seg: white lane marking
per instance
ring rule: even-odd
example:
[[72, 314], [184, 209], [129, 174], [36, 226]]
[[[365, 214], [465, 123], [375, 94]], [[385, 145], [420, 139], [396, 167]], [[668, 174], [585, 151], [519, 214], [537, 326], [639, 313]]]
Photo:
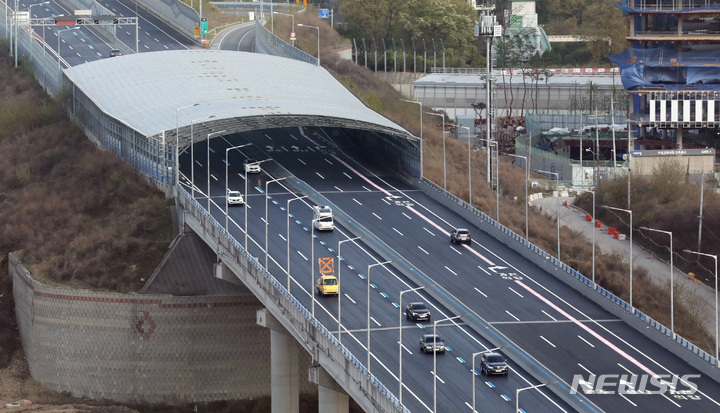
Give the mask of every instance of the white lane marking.
[[322, 179], [324, 180], [325, 178], [318, 172], [316, 172], [316, 176], [317, 175]]
[[411, 217], [404, 212], [401, 214], [403, 215], [407, 218], [411, 220], [412, 220], [412, 217]]
[[522, 295], [512, 288], [510, 287], [507, 288], [517, 295], [522, 298], [524, 298], [523, 295]]
[[209, 175], [216, 181], [218, 181], [218, 178], [216, 177], [212, 174]]
[[595, 346], [587, 340], [581, 336], [579, 335], [576, 336], [581, 339], [583, 341], [590, 346], [594, 348]]
[[298, 158], [298, 161], [304, 165], [306, 165], [306, 164], [302, 159]]
[[343, 192], [344, 191], [340, 188], [336, 186], [334, 186], [336, 190], [337, 189], [339, 192]]
[[305, 260], [308, 261], [308, 258], [306, 257], [298, 250], [299, 251], [295, 251]]
[[556, 345], [555, 345], [547, 339], [541, 335], [540, 338], [546, 342], [554, 348], [556, 348]]
[[557, 321], [557, 319], [556, 319], [546, 312], [547, 311], [541, 310], [541, 312], [545, 314], [547, 316], [554, 321]]
[[674, 404], [679, 408], [681, 408], [681, 406], [677, 403], [671, 399], [665, 394], [662, 394], [663, 398], [664, 397], [669, 401]]
[[356, 304], [355, 300], [352, 299], [349, 295], [345, 293], [344, 295], [345, 295], [347, 299], [348, 299], [354, 304]]
[[631, 374], [635, 374], [634, 373], [620, 363], [616, 363], [617, 365], [626, 371]]
[[329, 160], [326, 158], [324, 158], [325, 161], [331, 165], [333, 165], [333, 163]]
[[358, 199], [353, 198], [353, 201], [357, 203], [357, 204], [362, 206], [362, 203], [357, 200]]
[[383, 219], [375, 213], [373, 211], [372, 215], [373, 215], [377, 218], [381, 220]]
[[432, 236], [434, 236], [436, 235], [425, 227], [422, 228]]
[[281, 234], [278, 234], [280, 238], [284, 241], [287, 241], [285, 237]]
[[433, 374], [433, 376], [437, 378], [437, 380], [444, 384], [446, 383], [441, 379], [439, 375], [436, 376], [433, 371], [430, 371], [431, 374]]
[[579, 363], [577, 363], [580, 368], [581, 368], [591, 375], [593, 375], [593, 373], [588, 369], [586, 367]]
[[460, 255], [462, 255], [462, 252], [457, 249], [451, 245], [450, 244], [450, 248], [454, 251]]
[[372, 190], [363, 185], [362, 188], [369, 192], [372, 192]]
[[400, 231], [393, 227], [393, 230], [397, 233], [402, 236], [404, 236]]
[[476, 287], [474, 287], [475, 290], [486, 298], [488, 297], [488, 296]]
[[[402, 345], [401, 344], [401, 348], [405, 350], [407, 353], [412, 354], [413, 354], [406, 346]], [[399, 344], [399, 341], [395, 342]]]
[[388, 205], [392, 205], [388, 200], [383, 198], [382, 201], [386, 203]]
[[508, 311], [506, 310], [505, 312], [513, 318], [518, 321], [520, 321], [519, 318], [518, 318]]
[[351, 176], [345, 172], [342, 173], [348, 178], [351, 179], [353, 179], [352, 176]]
[[459, 275], [447, 266], [445, 266], [446, 269], [454, 275], [458, 276], [456, 275]]
[[637, 406], [634, 402], [630, 401], [627, 397], [621, 394], [618, 394], [623, 398], [627, 401], [627, 402], [631, 404], [635, 407], [637, 407]]
[[372, 317], [369, 318], [379, 327], [382, 325], [378, 322]]
[[488, 271], [484, 268], [480, 266], [477, 266], [480, 270], [484, 272], [488, 275], [491, 275], [489, 271]]
[[429, 252], [425, 250], [420, 246], [418, 246], [419, 249], [427, 255], [429, 255]]

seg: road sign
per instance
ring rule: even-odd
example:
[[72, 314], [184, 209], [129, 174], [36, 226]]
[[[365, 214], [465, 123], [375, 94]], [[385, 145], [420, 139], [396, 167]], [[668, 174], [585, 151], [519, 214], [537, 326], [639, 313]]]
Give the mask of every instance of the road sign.
[[291, 32], [290, 36], [291, 40], [295, 40], [296, 38], [296, 34], [295, 32]]
[[322, 274], [334, 274], [334, 260], [333, 256], [328, 258], [319, 258], [319, 272]]
[[250, 21], [254, 21], [255, 19], [255, 12], [251, 12], [253, 11], [249, 12], [248, 13], [248, 18]]
[[194, 29], [194, 36], [198, 37], [199, 35], [200, 37], [201, 31], [199, 26], [195, 26]]
[[207, 18], [202, 16], [200, 26], [202, 35], [203, 34], [206, 34], [208, 31], [208, 25]]
[[319, 18], [325, 18], [325, 19], [329, 18], [329, 9], [320, 9], [318, 10], [319, 14]]

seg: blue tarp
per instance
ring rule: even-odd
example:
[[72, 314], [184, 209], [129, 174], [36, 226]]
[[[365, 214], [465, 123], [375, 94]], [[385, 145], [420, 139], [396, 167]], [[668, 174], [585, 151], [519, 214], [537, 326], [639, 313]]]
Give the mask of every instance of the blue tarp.
[[704, 51], [695, 51], [691, 50], [681, 51], [661, 47], [645, 49], [630, 48], [608, 58], [620, 67], [622, 84], [626, 89], [631, 90], [647, 88], [673, 90], [689, 89], [720, 90], [720, 50]]
[[[678, 14], [678, 9], [672, 9], [672, 3], [667, 4], [666, 6], [660, 1], [659, 7], [668, 7], [668, 9], [664, 10], [660, 8], [656, 8], [654, 4], [648, 6], [650, 7], [641, 8], [637, 8], [624, 5], [617, 3], [613, 3], [614, 6], [626, 13], [631, 12], [639, 13], [642, 12], [646, 12], [650, 9], [653, 13], [657, 13]], [[700, 7], [689, 9], [682, 9], [681, 12], [686, 13], [697, 11], [720, 10], [720, 4], [714, 3], [716, 4], [710, 4]]]

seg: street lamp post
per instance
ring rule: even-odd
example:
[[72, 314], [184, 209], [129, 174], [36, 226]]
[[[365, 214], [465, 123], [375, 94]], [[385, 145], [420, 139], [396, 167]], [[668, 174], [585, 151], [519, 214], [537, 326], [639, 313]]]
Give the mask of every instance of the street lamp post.
[[529, 242], [529, 236], [528, 213], [528, 190], [529, 170], [529, 166], [528, 159], [526, 156], [511, 154], [506, 154], [510, 156], [524, 159], [526, 168], [525, 191], [525, 232], [526, 238]]
[[555, 382], [547, 382], [549, 383], [544, 383], [537, 385], [527, 387], [518, 389], [516, 389], [516, 401], [515, 412], [518, 413], [520, 412], [519, 405], [519, 394], [521, 391], [542, 387], [553, 383]]
[[443, 186], [444, 190], [447, 190], [446, 181], [446, 148], [445, 139], [446, 141], [445, 134], [445, 114], [440, 114], [429, 112], [425, 112], [425, 114], [433, 115], [441, 117], [442, 121], [442, 126], [443, 148]]
[[191, 189], [192, 199], [195, 200], [194, 193], [195, 195], [194, 174], [194, 123], [201, 120], [205, 120], [216, 117], [214, 115], [208, 116], [210, 117], [191, 120], [191, 143], [190, 141], [191, 147]]
[[[283, 15], [286, 16], [290, 16], [292, 19], [292, 31], [294, 34], [295, 30], [295, 24], [294, 15], [292, 14], [283, 13], [279, 12], [273, 11], [273, 14]], [[293, 36], [291, 39], [292, 43], [293, 48], [294, 46], [295, 39]]]
[[398, 325], [399, 327], [399, 393], [399, 402], [402, 406], [402, 342], [402, 315], [403, 311], [402, 302], [402, 298], [403, 294], [420, 290], [431, 286], [433, 285], [427, 285], [406, 290], [400, 292], [399, 305]]
[[601, 206], [605, 208], [629, 213], [630, 219], [629, 231], [630, 235], [629, 262], [630, 266], [629, 271], [629, 302], [631, 309], [634, 314], [633, 301], [633, 257], [632, 253], [633, 249], [632, 233], [633, 225], [632, 214], [632, 210], [619, 208], [603, 205]]
[[298, 23], [297, 26], [312, 28], [318, 29], [317, 30], [318, 34], [317, 45], [317, 65], [320, 66], [320, 28], [317, 26], [306, 25], [304, 24]]
[[[311, 277], [310, 294], [312, 302], [311, 303], [311, 315], [314, 320], [315, 309], [314, 286], [315, 281], [314, 276], [315, 276], [314, 272], [315, 268], [314, 264], [315, 260], [314, 249], [315, 241], [315, 233], [314, 235], [315, 223], [321, 218], [313, 218], [311, 222]], [[338, 296], [339, 294], [339, 287], [338, 289]]]
[[286, 232], [287, 230], [287, 270], [286, 270], [288, 278], [287, 281], [287, 287], [288, 295], [290, 292], [291, 279], [290, 274], [290, 233], [289, 229], [290, 217], [291, 216], [289, 208], [291, 202], [300, 199], [306, 198], [309, 196], [305, 195], [305, 196], [296, 197], [288, 200], [286, 209], [287, 213], [287, 224], [286, 222], [287, 227]]
[[[341, 282], [340, 276], [341, 274], [341, 260], [344, 260], [340, 254], [341, 250], [341, 245], [346, 242], [355, 241], [364, 237], [363, 236], [356, 237], [339, 241], [338, 246], [338, 259], [337, 263], [338, 269], [338, 277], [337, 275], [338, 282], [339, 287]], [[341, 298], [342, 294], [338, 291], [338, 342], [341, 343]]]
[[477, 374], [475, 366], [475, 357], [478, 355], [490, 352], [504, 348], [506, 346], [498, 347], [478, 352], [472, 354], [472, 372], [471, 370], [472, 376], [472, 413], [476, 413], [476, 400], [475, 377]]
[[207, 147], [207, 166], [206, 164], [207, 172], [207, 211], [210, 215], [210, 190], [211, 192], [210, 185], [210, 148], [209, 141], [211, 135], [220, 134], [226, 132], [226, 130], [221, 130], [223, 131], [212, 132], [207, 135], [207, 141], [206, 139]]
[[229, 188], [228, 173], [228, 164], [229, 166], [228, 158], [228, 154], [230, 150], [242, 148], [251, 145], [251, 143], [247, 143], [242, 145], [226, 148], [225, 155], [225, 186], [226, 190], [225, 213], [225, 229], [227, 233], [229, 231], [228, 226], [228, 200], [227, 200]]
[[559, 173], [553, 172], [548, 171], [538, 170], [538, 172], [547, 174], [551, 174], [555, 176], [556, 184], [556, 192], [558, 197], [556, 222], [557, 226], [557, 257], [560, 261], [560, 223], [559, 219], [560, 203], [559, 180]]
[[669, 252], [670, 256], [670, 284], [671, 298], [670, 302], [671, 322], [671, 331], [673, 334], [673, 338], [675, 338], [674, 325], [674, 281], [673, 248], [673, 236], [671, 231], [668, 231], [641, 226], [640, 229], [662, 233], [669, 235], [670, 239], [670, 248]]
[[266, 158], [266, 160], [258, 161], [248, 164], [244, 168], [244, 198], [245, 202], [244, 215], [244, 230], [245, 236], [244, 249], [248, 252], [247, 245], [248, 239], [247, 216], [247, 212], [249, 205], [249, 199], [247, 195], [248, 190], [247, 186], [248, 176], [247, 167], [254, 165], [260, 165], [258, 164], [271, 160]]
[[266, 182], [265, 185], [265, 266], [266, 272], [268, 269], [268, 229], [269, 225], [268, 208], [268, 201], [270, 197], [268, 192], [268, 188], [269, 184], [287, 179], [288, 177], [281, 177], [283, 178], [274, 179]]
[[377, 266], [384, 265], [394, 262], [396, 260], [383, 261], [385, 262], [376, 263], [368, 265], [367, 276], [367, 338], [366, 336], [367, 344], [367, 366], [368, 374], [370, 374], [370, 362], [371, 358], [370, 347], [370, 271], [373, 267]]
[[178, 108], [176, 110], [176, 151], [175, 155], [176, 161], [175, 170], [176, 168], [175, 175], [175, 185], [177, 186], [179, 182], [179, 124], [179, 111], [183, 109], [194, 107], [199, 105], [199, 103], [195, 103], [195, 104]]
[[[437, 413], [437, 366], [436, 362], [437, 358], [437, 353], [435, 350], [435, 346], [436, 342], [434, 341], [433, 344], [433, 374], [434, 378], [433, 389], [434, 396], [433, 397], [433, 413]], [[436, 330], [437, 324], [444, 321], [448, 321], [462, 317], [464, 315], [460, 315], [437, 320], [433, 324], [433, 341], [437, 338]]]
[[694, 251], [688, 250], [684, 250], [684, 252], [691, 253], [713, 258], [715, 263], [714, 271], [715, 279], [715, 315], [716, 327], [715, 332], [716, 337], [715, 352], [716, 366], [720, 369], [720, 361], [718, 351], [719, 330], [718, 315], [718, 274], [717, 255], [715, 255]]
[[[62, 32], [81, 29], [79, 28], [81, 27], [72, 27], [74, 28], [69, 28], [60, 30], [59, 29], [57, 33], [58, 39], [58, 68], [61, 69], [61, 65], [60, 60], [61, 60], [60, 45], [60, 36]], [[17, 59], [17, 52], [16, 50], [15, 58]], [[17, 36], [16, 34], [15, 40], [17, 43]], [[17, 67], [17, 62], [16, 65]]]
[[420, 141], [419, 145], [420, 159], [420, 168], [419, 175], [421, 179], [423, 176], [423, 165], [424, 161], [423, 156], [423, 115], [422, 117], [423, 111], [423, 107], [422, 103], [418, 101], [412, 100], [401, 99], [401, 101], [409, 103], [414, 103], [419, 105], [420, 113]]

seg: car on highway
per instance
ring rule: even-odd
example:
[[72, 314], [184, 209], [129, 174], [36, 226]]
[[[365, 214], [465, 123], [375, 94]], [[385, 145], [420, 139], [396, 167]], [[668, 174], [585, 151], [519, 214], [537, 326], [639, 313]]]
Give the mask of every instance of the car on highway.
[[228, 190], [227, 193], [227, 201], [228, 205], [243, 205], [244, 203], [244, 199], [242, 194], [238, 191], [232, 190]]
[[422, 302], [411, 302], [406, 308], [405, 312], [407, 320], [416, 321], [429, 321], [431, 317], [430, 312], [426, 305]]
[[316, 284], [319, 295], [323, 296], [328, 295], [339, 295], [339, 285], [338, 281], [336, 277], [332, 275], [324, 275], [317, 279]]
[[123, 54], [120, 50], [116, 49], [110, 50], [108, 57], [113, 57], [122, 56]]
[[424, 334], [420, 340], [420, 351], [426, 353], [434, 352], [441, 353], [446, 353], [446, 346], [444, 341], [439, 335], [429, 334]]
[[471, 244], [471, 237], [470, 233], [467, 229], [461, 228], [453, 229], [450, 235], [450, 241], [455, 244], [464, 243]]
[[481, 361], [481, 372], [486, 375], [507, 375], [509, 369], [506, 361], [502, 355], [494, 352], [493, 352], [483, 354]]
[[248, 159], [244, 161], [244, 169], [246, 173], [260, 173], [261, 169], [258, 161], [253, 159]]

